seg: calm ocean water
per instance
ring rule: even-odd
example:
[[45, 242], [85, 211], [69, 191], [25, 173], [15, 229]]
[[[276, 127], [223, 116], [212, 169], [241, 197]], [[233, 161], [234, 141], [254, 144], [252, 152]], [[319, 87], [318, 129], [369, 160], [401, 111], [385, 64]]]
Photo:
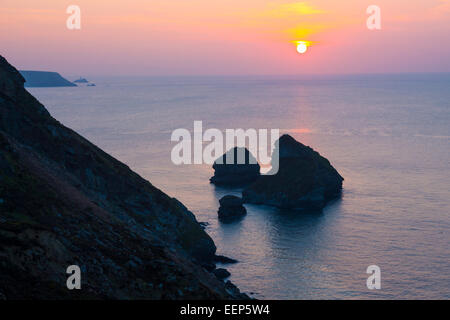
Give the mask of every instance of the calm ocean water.
[[[436, 75], [411, 75], [326, 77], [150, 78], [92, 79], [98, 87], [58, 88], [37, 88], [29, 89], [48, 109], [52, 115], [128, 165], [159, 188], [181, 201], [194, 212], [198, 220], [209, 223], [207, 230], [218, 247], [218, 253], [238, 259], [241, 263], [225, 266], [232, 274], [230, 279], [244, 291], [259, 299], [303, 299], [410, 298], [441, 299], [450, 297], [450, 74]], [[218, 198], [226, 194], [239, 194], [239, 191], [214, 187], [208, 180], [214, 171], [208, 165], [174, 166], [169, 157], [174, 144], [170, 140], [171, 132], [178, 127], [193, 130], [193, 120], [202, 120], [205, 128], [279, 128], [323, 154], [345, 178], [343, 197], [326, 207], [323, 213], [282, 212], [270, 207], [247, 205], [248, 216], [233, 224], [221, 224], [217, 219]], [[368, 290], [366, 286], [366, 268], [374, 263], [381, 268], [382, 290]]]

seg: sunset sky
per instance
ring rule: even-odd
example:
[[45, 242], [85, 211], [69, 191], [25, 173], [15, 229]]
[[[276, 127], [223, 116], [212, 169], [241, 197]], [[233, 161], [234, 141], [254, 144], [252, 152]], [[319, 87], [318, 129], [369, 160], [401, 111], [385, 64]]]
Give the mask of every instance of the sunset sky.
[[[222, 75], [341, 73], [428, 72], [450, 72], [450, 0], [349, 0], [345, 1], [329, 0], [306, 1], [224, 0], [131, 0], [124, 1], [103, 0], [0, 0], [0, 53], [19, 69], [58, 71], [63, 74], [78, 75]], [[367, 7], [374, 4], [381, 8], [382, 30], [371, 30], [366, 27]], [[78, 5], [81, 9], [81, 30], [70, 30], [65, 26], [68, 15], [65, 11], [69, 5]], [[298, 54], [293, 42], [298, 40], [313, 41], [312, 45], [305, 54]]]

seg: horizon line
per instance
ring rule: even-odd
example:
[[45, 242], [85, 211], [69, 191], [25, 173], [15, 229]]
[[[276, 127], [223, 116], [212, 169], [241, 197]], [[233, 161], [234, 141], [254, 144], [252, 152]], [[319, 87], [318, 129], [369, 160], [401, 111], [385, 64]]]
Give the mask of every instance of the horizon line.
[[97, 77], [162, 77], [160, 78], [169, 77], [193, 77], [191, 78], [200, 77], [312, 77], [335, 76], [370, 76], [393, 75], [443, 75], [450, 74], [450, 71], [425, 71], [417, 72], [419, 71], [407, 72], [374, 72], [352, 73], [316, 73], [294, 74], [223, 74], [93, 74], [81, 74], [76, 75], [74, 74], [48, 70], [27, 70], [17, 69], [20, 71], [32, 71], [51, 72], [55, 72], [72, 77], [88, 77], [92, 76]]

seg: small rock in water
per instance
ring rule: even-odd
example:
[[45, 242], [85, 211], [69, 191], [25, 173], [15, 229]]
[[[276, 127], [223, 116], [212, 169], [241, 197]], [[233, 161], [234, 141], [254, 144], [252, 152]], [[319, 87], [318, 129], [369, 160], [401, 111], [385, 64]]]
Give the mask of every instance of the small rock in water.
[[222, 280], [230, 276], [231, 274], [226, 269], [222, 268], [218, 268], [213, 271], [213, 273], [218, 279]]
[[236, 196], [230, 195], [226, 195], [219, 200], [220, 206], [218, 212], [219, 219], [223, 221], [231, 221], [241, 217], [246, 214], [246, 210], [243, 204], [243, 199]]
[[199, 222], [199, 225], [204, 229], [210, 224], [207, 222]]
[[218, 263], [227, 264], [231, 264], [238, 263], [238, 261], [234, 259], [225, 256], [219, 255], [215, 255], [214, 257], [214, 261]]
[[[238, 296], [242, 294], [241, 293], [239, 289], [230, 281], [226, 281], [225, 286], [226, 290], [231, 294]], [[250, 298], [248, 296], [244, 294], [245, 299], [246, 298]]]

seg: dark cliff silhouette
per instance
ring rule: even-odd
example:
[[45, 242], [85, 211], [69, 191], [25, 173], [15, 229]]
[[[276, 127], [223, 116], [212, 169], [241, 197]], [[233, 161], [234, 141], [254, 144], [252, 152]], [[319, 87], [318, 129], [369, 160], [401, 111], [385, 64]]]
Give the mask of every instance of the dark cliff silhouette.
[[[13, 299], [107, 298], [128, 299], [134, 298], [151, 299], [223, 299], [244, 297], [232, 283], [225, 284], [201, 266], [215, 260], [216, 247], [191, 212], [178, 201], [168, 196], [120, 162], [50, 116], [45, 107], [24, 89], [24, 78], [0, 55], [0, 298]], [[69, 291], [66, 287], [68, 265], [79, 265], [82, 271], [82, 289]]]

